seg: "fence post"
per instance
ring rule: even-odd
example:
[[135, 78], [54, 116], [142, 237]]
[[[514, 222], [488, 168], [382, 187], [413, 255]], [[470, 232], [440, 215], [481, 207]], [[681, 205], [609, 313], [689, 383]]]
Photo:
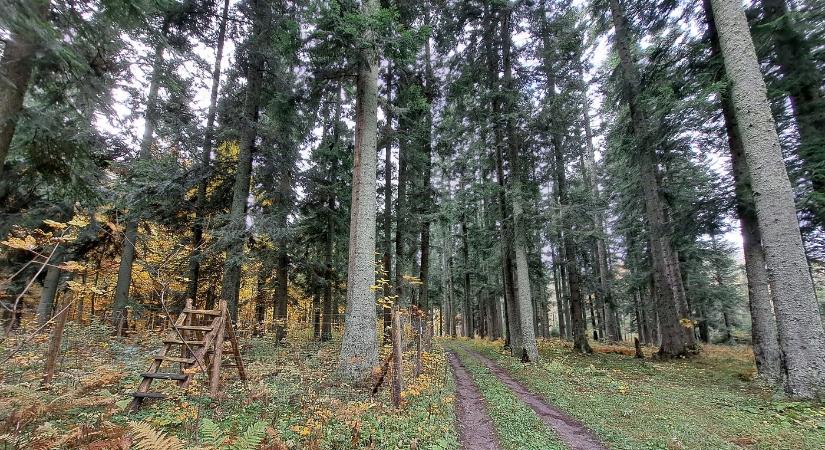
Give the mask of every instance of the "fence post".
[[[72, 302], [68, 301], [62, 309], [55, 318], [55, 325], [52, 331], [49, 346], [47, 353], [45, 372], [42, 385], [48, 387], [54, 375], [57, 358], [59, 356], [62, 339], [68, 313], [68, 307]], [[68, 300], [71, 299], [71, 291], [69, 291]]]
[[401, 392], [403, 389], [403, 381], [402, 376], [403, 370], [402, 347], [402, 332], [401, 327], [400, 312], [395, 305], [392, 310], [392, 328], [391, 332], [393, 353], [392, 395], [392, 399], [394, 406], [399, 407], [401, 400]]

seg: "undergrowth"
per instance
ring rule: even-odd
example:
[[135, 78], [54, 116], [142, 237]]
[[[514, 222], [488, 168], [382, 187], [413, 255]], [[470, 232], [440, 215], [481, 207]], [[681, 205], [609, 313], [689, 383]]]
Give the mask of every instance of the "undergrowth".
[[[413, 380], [411, 363], [405, 366], [405, 387], [401, 409], [393, 408], [386, 385], [373, 399], [366, 386], [352, 386], [339, 380], [336, 371], [340, 340], [321, 344], [311, 339], [305, 329], [292, 330], [287, 344], [278, 344], [270, 337], [242, 339], [241, 345], [249, 381], [245, 386], [229, 368], [223, 370], [221, 395], [214, 402], [206, 396], [206, 378], [200, 375], [185, 394], [177, 390], [173, 381], [155, 381], [151, 389], [171, 395], [163, 401], [149, 401], [135, 414], [125, 410], [152, 354], [160, 347], [160, 336], [95, 339], [90, 335], [101, 332], [95, 327], [76, 327], [68, 330], [57, 374], [50, 388], [39, 387], [46, 340], [39, 337], [0, 369], [0, 449], [82, 448], [87, 449], [258, 449], [317, 449], [382, 448], [458, 449], [454, 427], [453, 382], [442, 350], [437, 346], [423, 357], [423, 373]], [[5, 354], [20, 343], [17, 335], [0, 342], [0, 354]]]

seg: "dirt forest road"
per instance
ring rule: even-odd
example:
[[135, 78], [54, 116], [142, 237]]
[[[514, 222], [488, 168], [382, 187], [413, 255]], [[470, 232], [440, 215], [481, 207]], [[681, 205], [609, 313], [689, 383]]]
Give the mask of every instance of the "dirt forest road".
[[[511, 377], [507, 371], [488, 358], [471, 349], [464, 349], [469, 357], [475, 358], [494, 375], [522, 401], [533, 410], [540, 419], [572, 450], [609, 450], [584, 424], [546, 402], [542, 397], [531, 392], [523, 385]], [[459, 358], [452, 350], [448, 350], [447, 357], [453, 371], [456, 384], [456, 409], [458, 425], [459, 441], [464, 449], [499, 449], [494, 425], [486, 409], [486, 404], [483, 396]]]

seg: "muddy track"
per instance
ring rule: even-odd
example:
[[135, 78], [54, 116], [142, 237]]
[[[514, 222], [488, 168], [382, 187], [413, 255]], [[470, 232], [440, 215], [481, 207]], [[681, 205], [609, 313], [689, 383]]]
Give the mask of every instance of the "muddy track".
[[498, 450], [499, 447], [492, 420], [486, 409], [486, 405], [483, 396], [473, 381], [471, 376], [460, 361], [452, 351], [447, 351], [447, 357], [454, 375], [456, 386], [456, 411], [458, 426], [459, 441], [463, 448], [470, 450]]
[[606, 446], [586, 427], [580, 422], [556, 408], [550, 405], [541, 397], [531, 392], [519, 382], [514, 379], [502, 368], [489, 359], [475, 351], [468, 349], [464, 349], [470, 354], [481, 362], [504, 384], [511, 390], [525, 403], [530, 406], [544, 423], [555, 431], [560, 439], [573, 450], [607, 450]]

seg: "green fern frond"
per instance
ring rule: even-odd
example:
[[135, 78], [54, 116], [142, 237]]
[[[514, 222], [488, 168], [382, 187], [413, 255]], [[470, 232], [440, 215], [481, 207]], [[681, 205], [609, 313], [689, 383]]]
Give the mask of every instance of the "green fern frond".
[[256, 450], [261, 444], [266, 436], [266, 422], [259, 421], [249, 426], [246, 430], [231, 447], [232, 450]]
[[184, 443], [174, 436], [167, 436], [163, 431], [157, 430], [150, 425], [144, 422], [131, 422], [130, 425], [134, 438], [134, 450], [184, 450]]
[[223, 445], [226, 439], [226, 438], [219, 426], [210, 419], [205, 417], [201, 422], [199, 432], [202, 444], [219, 450]]

